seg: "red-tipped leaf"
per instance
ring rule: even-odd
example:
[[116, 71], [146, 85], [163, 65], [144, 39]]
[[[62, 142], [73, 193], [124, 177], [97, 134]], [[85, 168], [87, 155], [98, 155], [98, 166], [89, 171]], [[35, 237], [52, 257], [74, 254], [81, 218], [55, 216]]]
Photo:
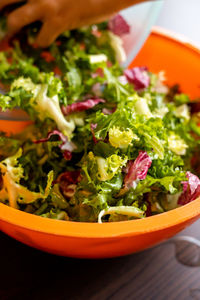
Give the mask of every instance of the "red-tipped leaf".
[[130, 33], [130, 27], [129, 25], [123, 17], [119, 14], [117, 14], [109, 20], [108, 25], [108, 29], [115, 34], [119, 36], [122, 36], [126, 34]]
[[134, 85], [135, 90], [141, 90], [148, 87], [150, 84], [150, 78], [147, 72], [147, 68], [145, 67], [136, 67], [134, 68], [125, 70], [124, 73], [124, 74], [129, 82], [130, 83]]
[[81, 102], [72, 103], [71, 105], [64, 106], [62, 107], [62, 111], [64, 115], [68, 115], [74, 112], [78, 112], [87, 110], [92, 108], [100, 103], [105, 103], [105, 100], [103, 99], [88, 99], [88, 100]]
[[61, 132], [57, 130], [52, 130], [54, 131], [49, 132], [46, 138], [40, 139], [32, 142], [36, 143], [35, 144], [48, 142], [52, 136], [58, 136], [59, 140], [63, 142], [59, 145], [59, 146], [62, 151], [64, 151], [63, 154], [63, 155], [66, 160], [71, 160], [72, 156], [72, 152], [77, 148], [75, 144], [68, 140], [68, 138]]
[[183, 192], [180, 197], [179, 196], [178, 204], [183, 205], [184, 205], [196, 199], [200, 196], [200, 179], [195, 175], [190, 172], [187, 172], [186, 177], [187, 175], [188, 181], [182, 182], [183, 186]]
[[139, 180], [143, 180], [146, 178], [149, 168], [151, 167], [152, 161], [148, 154], [144, 151], [140, 151], [138, 157], [134, 160], [136, 161], [130, 161], [128, 164], [127, 175], [125, 176], [124, 185], [125, 183], [125, 188], [129, 188], [134, 187], [137, 181]]

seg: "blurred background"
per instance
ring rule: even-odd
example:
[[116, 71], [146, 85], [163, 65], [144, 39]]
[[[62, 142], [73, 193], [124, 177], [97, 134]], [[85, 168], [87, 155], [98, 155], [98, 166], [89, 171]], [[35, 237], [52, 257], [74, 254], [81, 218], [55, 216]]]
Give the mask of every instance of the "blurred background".
[[172, 30], [181, 34], [183, 34], [187, 37], [191, 39], [195, 42], [200, 46], [200, 0], [164, 0], [164, 4], [162, 10], [156, 23], [156, 25], [161, 26], [167, 29]]

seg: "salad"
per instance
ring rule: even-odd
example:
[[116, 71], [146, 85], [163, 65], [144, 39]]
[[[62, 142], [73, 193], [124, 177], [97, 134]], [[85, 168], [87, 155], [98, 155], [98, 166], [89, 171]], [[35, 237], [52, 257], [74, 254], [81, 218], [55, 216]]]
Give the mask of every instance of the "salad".
[[[143, 218], [162, 213], [193, 201], [200, 195], [200, 185], [198, 165], [200, 127], [198, 127], [200, 120], [197, 101], [191, 102], [188, 96], [182, 93], [177, 85], [170, 88], [164, 84], [164, 73], [152, 74], [144, 65], [125, 70], [120, 67], [120, 63], [126, 59], [121, 37], [129, 31], [129, 26], [121, 16], [117, 15], [108, 22], [63, 33], [48, 49], [39, 49], [33, 40], [38, 31], [40, 24], [35, 24], [26, 28], [8, 43], [0, 42], [0, 80], [1, 84], [0, 105], [2, 111], [11, 110], [19, 107], [28, 114], [33, 123], [22, 132], [9, 136], [2, 131], [0, 135], [0, 202], [17, 209], [46, 218], [86, 222], [111, 222]], [[2, 38], [6, 33], [5, 17], [0, 18], [0, 34]]]

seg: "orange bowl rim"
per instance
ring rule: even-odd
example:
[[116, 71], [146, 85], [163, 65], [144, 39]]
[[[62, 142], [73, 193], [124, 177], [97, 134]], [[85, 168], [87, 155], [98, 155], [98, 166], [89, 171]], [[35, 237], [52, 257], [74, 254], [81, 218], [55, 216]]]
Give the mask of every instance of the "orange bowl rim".
[[10, 207], [4, 204], [0, 203], [0, 219], [5, 222], [23, 228], [33, 231], [41, 232], [47, 234], [52, 235], [73, 237], [80, 238], [112, 238], [117, 237], [138, 235], [161, 230], [186, 222], [200, 215], [200, 196], [198, 199], [186, 205], [164, 213], [146, 218], [137, 220], [97, 224], [99, 223], [92, 223], [68, 221], [64, 221], [49, 219], [27, 213]]
[[158, 26], [153, 26], [151, 33], [152, 34], [158, 35], [170, 40], [172, 40], [177, 43], [181, 46], [189, 48], [191, 50], [192, 50], [198, 54], [200, 54], [200, 43], [198, 43], [186, 37], [186, 36], [172, 31]]
[[[0, 219], [5, 222], [19, 227], [26, 228], [27, 230], [40, 232], [51, 235], [66, 236], [80, 238], [111, 238], [123, 236], [132, 236], [161, 230], [165, 228], [176, 226], [178, 224], [183, 223], [199, 215], [200, 215], [200, 197], [187, 205], [186, 205], [161, 214], [138, 220], [108, 223], [99, 224], [97, 223], [75, 222], [71, 221], [62, 221], [44, 218], [11, 208], [4, 204], [0, 203]], [[158, 27], [154, 27], [151, 33], [171, 40], [172, 40], [184, 47], [186, 47], [200, 55], [200, 49], [197, 47], [190, 41], [174, 33]]]

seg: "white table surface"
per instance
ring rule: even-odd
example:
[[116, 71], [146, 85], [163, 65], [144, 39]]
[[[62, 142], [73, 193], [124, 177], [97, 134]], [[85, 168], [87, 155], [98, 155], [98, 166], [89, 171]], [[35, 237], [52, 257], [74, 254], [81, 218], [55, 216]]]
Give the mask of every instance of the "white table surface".
[[184, 35], [200, 45], [200, 0], [164, 0], [164, 4], [162, 10], [156, 23], [156, 25], [161, 26], [167, 29], [172, 30], [176, 32]]

